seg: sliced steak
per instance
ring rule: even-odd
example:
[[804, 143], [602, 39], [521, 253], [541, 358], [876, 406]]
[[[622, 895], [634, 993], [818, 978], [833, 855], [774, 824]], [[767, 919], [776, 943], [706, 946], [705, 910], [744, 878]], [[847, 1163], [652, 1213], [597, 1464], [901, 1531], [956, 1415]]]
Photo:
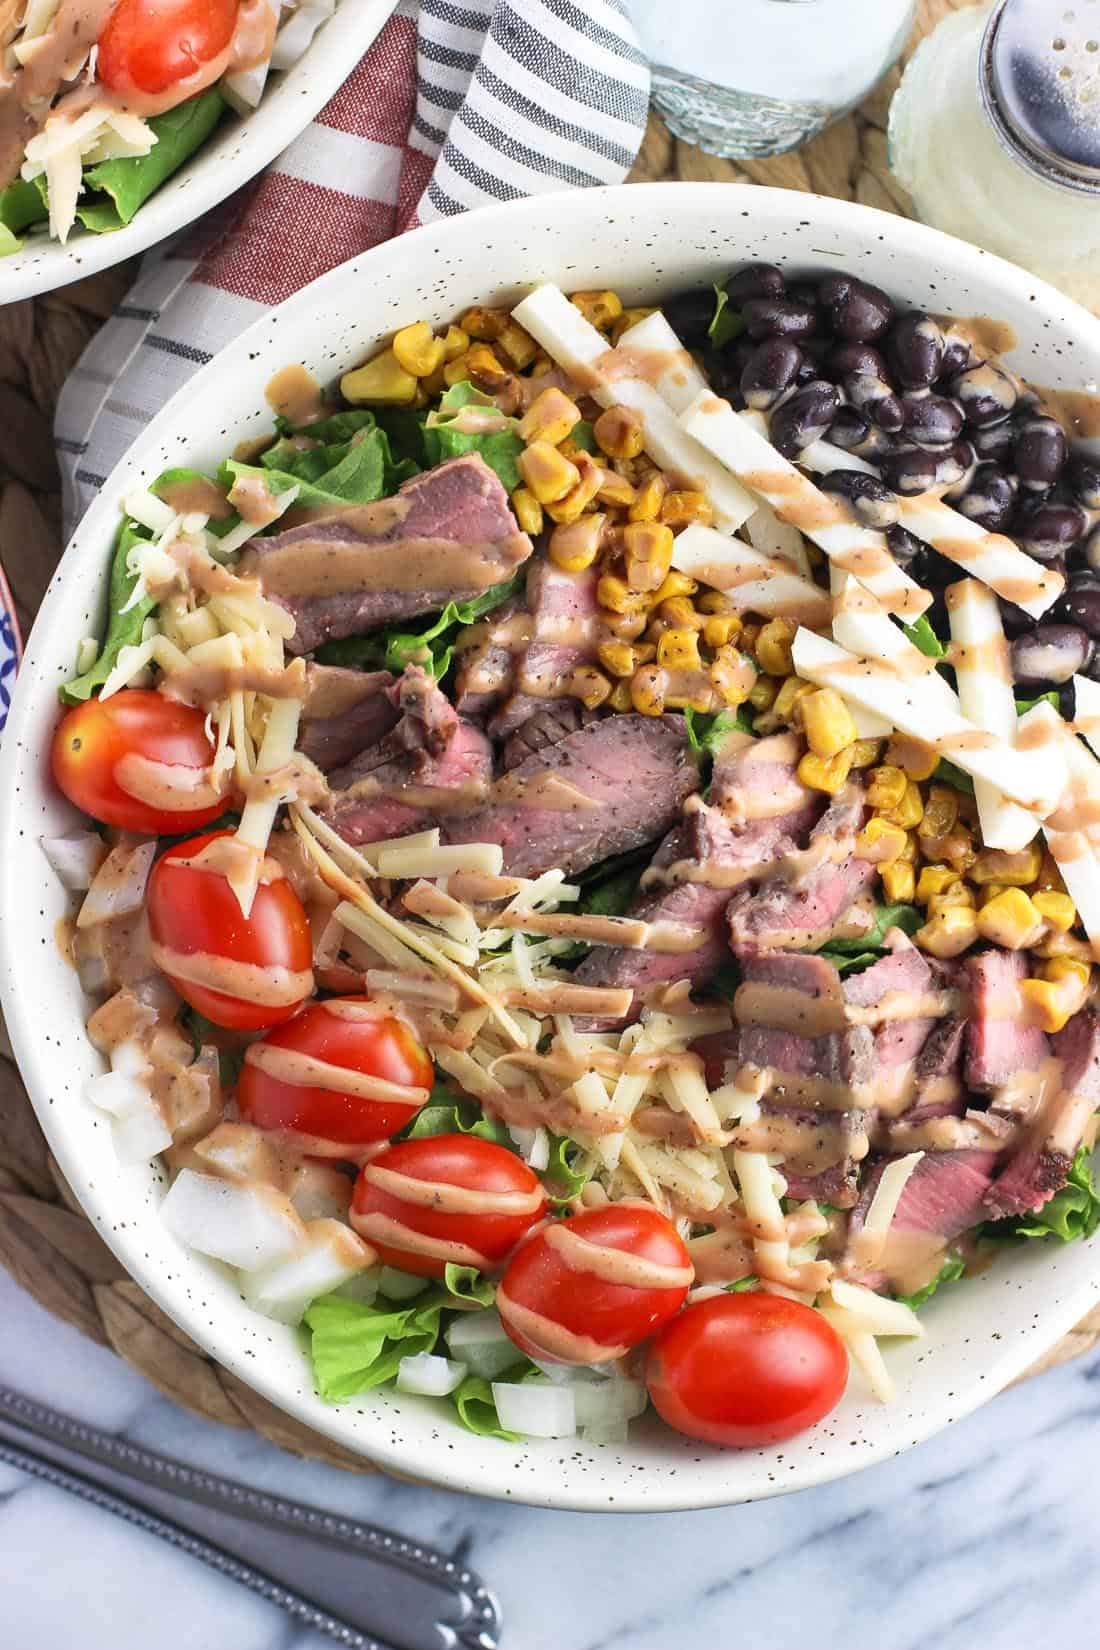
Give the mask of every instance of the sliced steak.
[[504, 869], [508, 874], [533, 876], [556, 866], [570, 874], [652, 841], [667, 831], [698, 784], [698, 773], [690, 752], [682, 717], [620, 714], [584, 726], [552, 746], [529, 757], [498, 781], [487, 805], [465, 819], [440, 821], [447, 842], [499, 842], [504, 852]]
[[874, 1074], [874, 1036], [869, 1026], [848, 1024], [843, 986], [835, 964], [825, 956], [749, 949], [737, 952], [742, 978], [734, 999], [734, 1013], [740, 1028], [738, 1055], [740, 1063], [772, 1071], [773, 1081], [768, 1097], [775, 1103], [825, 1110], [852, 1109], [853, 1089], [857, 1099], [866, 1089]]
[[512, 689], [518, 658], [532, 637], [532, 619], [522, 601], [511, 600], [461, 632], [455, 651], [455, 707], [462, 716], [482, 721]]
[[970, 1090], [992, 1092], [1009, 1083], [1020, 1073], [1038, 1071], [1049, 1050], [1044, 1032], [1023, 1022], [1019, 984], [1028, 972], [1025, 953], [992, 949], [967, 959], [965, 977], [970, 996], [970, 1018], [966, 1042], [965, 1077]]
[[[967, 1109], [967, 1096], [961, 1080], [960, 1069], [967, 1022], [965, 1015], [949, 1015], [934, 1024], [915, 1061], [911, 1103], [901, 1116], [880, 1118], [874, 1138], [876, 1148], [890, 1154], [903, 1154], [916, 1150], [953, 1150], [976, 1144], [973, 1127], [963, 1124]], [[993, 1144], [988, 1138], [982, 1144]]]
[[898, 929], [889, 936], [893, 948], [870, 967], [844, 980], [845, 999], [853, 1009], [874, 1017], [875, 1106], [888, 1113], [903, 1109], [912, 1097], [916, 1062], [937, 1020], [936, 1014], [927, 1011], [936, 1004], [932, 971], [924, 957]]
[[[789, 864], [758, 891], [741, 893], [731, 902], [728, 912], [731, 941], [735, 950], [743, 946], [815, 951], [840, 932], [850, 933], [845, 920], [860, 896], [869, 889], [878, 869], [873, 863], [855, 856], [855, 838], [867, 810], [862, 786], [850, 785], [815, 826], [800, 866]], [[855, 934], [869, 932], [873, 919], [864, 908], [855, 925]]]
[[501, 759], [503, 769], [508, 772], [530, 757], [556, 743], [596, 718], [594, 712], [589, 711], [577, 700], [565, 699], [551, 702], [537, 710], [508, 737], [505, 743]]
[[298, 749], [326, 772], [345, 765], [362, 750], [376, 743], [395, 726], [400, 714], [389, 693], [395, 679], [389, 671], [367, 672], [309, 663], [306, 674], [307, 696], [303, 705]]
[[1065, 1184], [1075, 1156], [1084, 1139], [1091, 1119], [1100, 1104], [1100, 1016], [1090, 1007], [1079, 1012], [1062, 1031], [1051, 1036], [1052, 1061], [1044, 1068], [1036, 1087], [1037, 1106], [1023, 1141], [985, 1197], [985, 1207], [995, 1219], [1037, 1211]]
[[751, 822], [783, 816], [811, 806], [816, 813], [822, 807], [822, 793], [810, 791], [797, 777], [797, 764], [806, 751], [801, 736], [794, 733], [778, 734], [759, 739], [732, 729], [715, 754], [708, 801], [734, 824]]
[[893, 1158], [881, 1158], [864, 1177], [859, 1200], [851, 1215], [845, 1268], [868, 1285], [902, 1295], [912, 1294], [936, 1278], [950, 1242], [988, 1216], [985, 1201], [999, 1156], [995, 1149], [925, 1153], [908, 1179], [885, 1238], [862, 1233], [863, 1222], [885, 1168]]
[[296, 620], [296, 632], [286, 645], [293, 653], [308, 653], [325, 641], [367, 632], [384, 624], [440, 610], [451, 600], [469, 599], [509, 579], [533, 551], [529, 537], [519, 529], [500, 479], [477, 453], [454, 459], [405, 482], [394, 497], [346, 508], [267, 537], [252, 540], [241, 559], [239, 572], [259, 579], [264, 594], [287, 609]]
[[[628, 913], [651, 923], [669, 923], [698, 931], [698, 942], [684, 951], [630, 950], [608, 946], [595, 946], [577, 970], [577, 979], [585, 984], [628, 987], [635, 991], [632, 1012], [636, 1017], [652, 989], [681, 979], [702, 983], [729, 954], [723, 915], [735, 888], [765, 876], [778, 860], [795, 851], [812, 825], [818, 807], [793, 774], [800, 753], [797, 741], [787, 738], [745, 742], [739, 735], [737, 744], [720, 755], [728, 812], [707, 804], [690, 804], [681, 823], [669, 834], [641, 879], [640, 890]], [[780, 815], [770, 812], [776, 793], [794, 802], [794, 809]], [[601, 1021], [599, 1029], [621, 1022]], [[789, 776], [784, 782], [779, 775], [784, 766]]]
[[544, 558], [532, 563], [527, 574], [526, 603], [530, 616], [530, 639], [517, 660], [513, 690], [491, 719], [490, 730], [496, 738], [505, 738], [551, 701], [573, 699], [574, 671], [593, 665], [601, 626], [597, 589], [599, 575], [597, 567], [574, 573], [562, 571]]
[[787, 1196], [802, 1202], [809, 1199], [824, 1201], [840, 1208], [851, 1208], [858, 1199], [859, 1165], [869, 1152], [868, 1113], [861, 1109], [822, 1112], [807, 1108], [783, 1107], [765, 1100], [758, 1122], [736, 1126], [732, 1144], [739, 1149], [783, 1154], [780, 1171], [787, 1183]]
[[492, 775], [492, 747], [482, 730], [460, 719], [433, 680], [419, 667], [410, 665], [389, 693], [400, 715], [389, 734], [329, 776], [333, 796], [328, 816], [334, 828], [351, 844], [383, 840], [442, 823], [452, 812], [475, 809], [487, 796]]

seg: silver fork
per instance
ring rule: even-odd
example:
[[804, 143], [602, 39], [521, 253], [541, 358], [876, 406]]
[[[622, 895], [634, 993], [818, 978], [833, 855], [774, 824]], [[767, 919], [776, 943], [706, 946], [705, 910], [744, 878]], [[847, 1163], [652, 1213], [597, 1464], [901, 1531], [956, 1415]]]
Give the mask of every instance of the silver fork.
[[329, 1635], [350, 1650], [498, 1650], [500, 1630], [499, 1605], [477, 1575], [457, 1559], [385, 1529], [271, 1495], [184, 1465], [63, 1415], [10, 1390], [0, 1389], [0, 1460], [66, 1490], [163, 1539], [260, 1595], [315, 1631]]

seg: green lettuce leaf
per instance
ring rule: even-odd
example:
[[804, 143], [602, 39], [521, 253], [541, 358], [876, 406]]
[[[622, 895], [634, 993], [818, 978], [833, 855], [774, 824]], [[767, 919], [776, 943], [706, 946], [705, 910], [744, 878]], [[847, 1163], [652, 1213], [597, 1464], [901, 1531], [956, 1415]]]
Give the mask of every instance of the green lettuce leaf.
[[212, 87], [164, 114], [151, 117], [148, 123], [158, 138], [149, 155], [104, 161], [86, 168], [83, 175], [84, 193], [77, 208], [77, 216], [86, 228], [98, 233], [109, 232], [129, 223], [145, 200], [188, 160], [212, 133], [227, 106], [217, 87]]
[[717, 283], [714, 287], [715, 297], [715, 310], [708, 328], [708, 336], [714, 348], [721, 348], [738, 337], [744, 329], [746, 324], [742, 315], [731, 303], [727, 291]]
[[1050, 704], [1055, 710], [1059, 710], [1060, 698], [1058, 690], [1052, 689], [1033, 698], [1016, 698], [1015, 702], [1017, 715], [1021, 716], [1039, 704], [1044, 703]]
[[926, 656], [937, 659], [946, 657], [946, 649], [936, 635], [926, 615], [922, 614], [913, 624], [902, 624], [901, 628], [910, 641]]
[[988, 1223], [982, 1229], [985, 1236], [1010, 1240], [1055, 1237], [1064, 1242], [1091, 1237], [1100, 1225], [1100, 1190], [1093, 1180], [1090, 1150], [1082, 1145], [1076, 1154], [1066, 1185], [1036, 1213]]
[[525, 444], [516, 432], [516, 420], [507, 418], [505, 428], [487, 433], [468, 433], [452, 427], [462, 409], [472, 405], [497, 410], [492, 399], [464, 381], [449, 388], [424, 422], [423, 441], [427, 462], [430, 467], [470, 452], [477, 452], [496, 473], [509, 494], [521, 483], [518, 460]]
[[150, 597], [143, 598], [127, 611], [123, 610], [138, 581], [127, 569], [127, 558], [134, 545], [149, 539], [148, 532], [128, 519], [120, 529], [112, 562], [109, 581], [107, 630], [98, 658], [89, 670], [66, 683], [58, 690], [62, 704], [74, 705], [85, 701], [105, 682], [123, 647], [139, 644], [144, 620], [156, 609], [157, 603]]
[[945, 758], [941, 758], [933, 776], [936, 781], [950, 785], [961, 792], [970, 796], [974, 795], [974, 782], [970, 775]]
[[21, 250], [23, 243], [21, 237], [24, 230], [48, 219], [48, 207], [35, 183], [17, 178], [0, 192], [0, 257]]
[[578, 1156], [588, 1162], [588, 1154], [567, 1136], [551, 1135], [548, 1167], [541, 1172], [541, 1178], [551, 1184], [556, 1195], [552, 1195], [552, 1201], [556, 1203], [568, 1202], [578, 1195], [591, 1176], [591, 1167], [578, 1168], [576, 1164]]
[[590, 421], [581, 419], [575, 424], [570, 432], [569, 439], [580, 449], [591, 454], [595, 454], [597, 447], [594, 432], [594, 425]]
[[946, 1258], [937, 1276], [921, 1289], [908, 1297], [898, 1297], [903, 1303], [915, 1311], [925, 1304], [943, 1285], [953, 1283], [963, 1276], [965, 1263], [961, 1255], [951, 1253]]
[[408, 1306], [397, 1308], [380, 1297], [370, 1305], [333, 1294], [315, 1299], [303, 1318], [309, 1335], [309, 1350], [318, 1394], [328, 1403], [339, 1403], [364, 1390], [384, 1384], [395, 1377], [401, 1358], [431, 1351], [437, 1342], [445, 1298], [435, 1289], [426, 1297], [418, 1297]]
[[725, 1286], [725, 1292], [735, 1293], [742, 1292], [748, 1292], [755, 1288], [759, 1282], [758, 1276], [754, 1274], [749, 1274]]
[[525, 574], [521, 569], [512, 579], [490, 588], [471, 600], [450, 604], [421, 632], [410, 632], [390, 627], [362, 637], [351, 637], [323, 644], [314, 655], [320, 663], [363, 669], [384, 667], [399, 675], [409, 663], [420, 663], [439, 681], [450, 668], [459, 631], [510, 599], [522, 585]]
[[484, 1116], [475, 1103], [449, 1090], [445, 1084], [437, 1084], [430, 1098], [401, 1133], [400, 1138], [418, 1139], [441, 1134], [456, 1133], [472, 1134], [515, 1151], [515, 1145], [504, 1124]]
[[835, 940], [822, 950], [822, 955], [835, 955], [850, 958], [858, 958], [861, 954], [881, 951], [886, 933], [891, 927], [897, 927], [911, 937], [924, 923], [924, 913], [916, 906], [905, 902], [893, 905], [876, 904], [874, 926], [870, 932], [860, 937], [847, 940]]
[[735, 709], [727, 709], [713, 715], [696, 712], [689, 706], [683, 711], [690, 748], [699, 755], [713, 757], [718, 753], [725, 738], [732, 730], [753, 734], [753, 725], [747, 706], [743, 705]]
[[491, 1307], [495, 1302], [496, 1286], [473, 1267], [446, 1262], [444, 1273], [444, 1287], [449, 1295], [479, 1307]]
[[[494, 1437], [509, 1442], [518, 1442], [518, 1435], [505, 1430], [500, 1424], [490, 1382], [481, 1376], [468, 1375], [452, 1393], [451, 1398], [461, 1423], [467, 1430], [480, 1436]], [[507, 1371], [508, 1378], [515, 1378], [515, 1371]]]

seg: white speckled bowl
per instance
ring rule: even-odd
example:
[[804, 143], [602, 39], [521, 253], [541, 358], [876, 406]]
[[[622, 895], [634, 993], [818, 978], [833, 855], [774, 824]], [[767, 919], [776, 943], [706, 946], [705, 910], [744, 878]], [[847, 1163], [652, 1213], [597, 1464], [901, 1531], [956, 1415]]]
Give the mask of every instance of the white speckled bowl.
[[546, 1442], [512, 1446], [461, 1431], [444, 1404], [381, 1391], [332, 1409], [316, 1399], [295, 1335], [246, 1309], [228, 1273], [180, 1247], [156, 1218], [163, 1178], [151, 1169], [119, 1166], [107, 1131], [80, 1092], [100, 1064], [82, 1031], [86, 1002], [54, 942], [54, 926], [67, 904], [37, 845], [38, 836], [71, 826], [72, 813], [47, 783], [46, 751], [56, 714], [55, 687], [69, 672], [77, 640], [96, 628], [121, 495], [174, 463], [214, 466], [230, 446], [265, 425], [264, 385], [276, 368], [300, 358], [325, 382], [358, 361], [396, 327], [425, 315], [444, 323], [470, 302], [514, 302], [529, 283], [552, 277], [568, 288], [612, 287], [634, 303], [713, 279], [744, 260], [762, 258], [799, 269], [850, 268], [918, 307], [1004, 319], [1022, 339], [1013, 363], [1036, 381], [1084, 388], [1100, 375], [1100, 322], [1015, 267], [917, 225], [847, 203], [774, 190], [679, 184], [628, 187], [536, 199], [426, 227], [337, 269], [258, 323], [194, 378], [151, 424], [85, 517], [48, 591], [19, 676], [0, 767], [0, 975], [6, 1019], [21, 1069], [50, 1144], [90, 1218], [139, 1283], [211, 1355], [296, 1417], [384, 1466], [486, 1495], [581, 1509], [658, 1510], [731, 1503], [832, 1479], [912, 1446], [992, 1396], [1056, 1341], [1100, 1298], [1100, 1243], [1032, 1244], [934, 1302], [926, 1314], [928, 1337], [887, 1354], [900, 1394], [891, 1408], [866, 1400], [858, 1375], [840, 1407], [824, 1424], [777, 1450], [711, 1451], [649, 1424], [625, 1447]]
[[287, 148], [331, 98], [372, 43], [393, 10], [397, 0], [340, 0], [336, 13], [318, 33], [299, 61], [284, 74], [273, 76], [259, 107], [246, 118], [228, 115], [201, 149], [141, 207], [130, 224], [109, 234], [94, 234], [77, 227], [65, 245], [41, 235], [30, 234], [22, 251], [0, 259], [0, 304], [7, 304], [59, 288], [129, 259], [174, 234], [243, 186]]

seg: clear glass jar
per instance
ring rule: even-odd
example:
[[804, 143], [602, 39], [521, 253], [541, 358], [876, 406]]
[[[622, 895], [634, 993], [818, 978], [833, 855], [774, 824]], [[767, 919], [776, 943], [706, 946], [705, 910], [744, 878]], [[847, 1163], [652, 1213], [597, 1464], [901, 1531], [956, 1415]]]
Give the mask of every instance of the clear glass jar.
[[[1094, 169], [1078, 167], [1071, 131], [1056, 103], [1065, 87], [1073, 90], [1085, 119], [1084, 135], [1100, 142], [1100, 4], [1090, 0], [1076, 6], [1039, 0], [1033, 5], [1005, 5], [967, 8], [946, 17], [913, 55], [891, 107], [888, 148], [892, 172], [911, 196], [920, 220], [1016, 262], [1094, 309], [1100, 309], [1100, 178]], [[1000, 32], [1006, 25], [1030, 27], [1037, 19], [1044, 32], [1024, 45], [1042, 48], [1034, 58], [1017, 50], [1020, 41], [1004, 39], [1005, 59], [994, 60]], [[1030, 131], [1015, 118], [1014, 91], [1029, 91], [1039, 83], [1043, 101], [1030, 104], [1040, 123]], [[1061, 141], [1063, 154], [1050, 145]]]
[[652, 68], [653, 104], [674, 134], [725, 157], [767, 156], [798, 147], [861, 101], [900, 54], [915, 16], [915, 0], [626, 0]]

